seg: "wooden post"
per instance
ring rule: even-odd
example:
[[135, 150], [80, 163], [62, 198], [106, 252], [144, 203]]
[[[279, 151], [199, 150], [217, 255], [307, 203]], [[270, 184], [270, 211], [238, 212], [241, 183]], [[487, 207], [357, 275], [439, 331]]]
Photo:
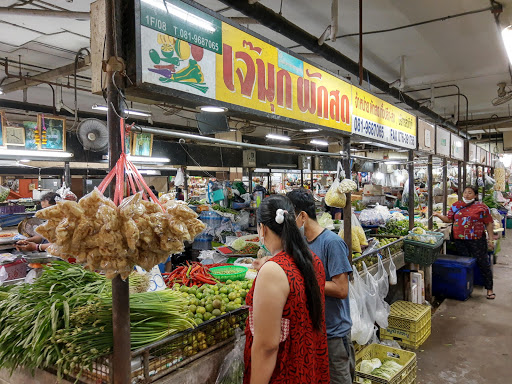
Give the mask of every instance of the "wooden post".
[[467, 185], [467, 163], [465, 162], [463, 162], [463, 183], [462, 187], [463, 191], [466, 189]]
[[428, 209], [427, 213], [428, 217], [428, 229], [432, 231], [433, 225], [433, 205], [434, 201], [433, 190], [433, 164], [432, 166], [433, 156], [429, 154], [428, 159], [427, 169], [428, 177], [427, 183], [428, 193]]
[[458, 174], [457, 178], [458, 190], [458, 199], [461, 200], [462, 198], [463, 189], [462, 184], [462, 170], [461, 161], [458, 161]]
[[[128, 278], [124, 282], [118, 274], [112, 281], [112, 310], [113, 332], [113, 376], [114, 384], [129, 384], [131, 380], [131, 358], [130, 325], [129, 286]], [[122, 82], [118, 74], [117, 87], [113, 82], [113, 77], [115, 73], [112, 69], [107, 68], [106, 84], [107, 88], [106, 96], [107, 100], [107, 121], [109, 132], [109, 165], [112, 170], [121, 154], [120, 120], [117, 115], [122, 113], [121, 97], [117, 88], [122, 86]], [[106, 36], [105, 45], [105, 60], [121, 56], [121, 34], [122, 30], [120, 20], [122, 16], [121, 4], [123, 0], [105, 0], [105, 7]], [[110, 196], [114, 197], [115, 184], [110, 185]]]
[[409, 184], [409, 189], [408, 194], [409, 202], [408, 206], [409, 218], [409, 228], [411, 231], [414, 227], [414, 211], [415, 203], [414, 198], [415, 194], [414, 175], [414, 151], [409, 149], [408, 154], [408, 162]]
[[443, 215], [447, 216], [447, 203], [448, 183], [448, 176], [447, 163], [447, 159], [443, 158], [443, 209]]
[[[351, 193], [346, 193], [346, 204], [343, 210], [344, 234], [344, 239], [347, 246], [349, 250], [349, 262], [352, 263], [352, 224], [351, 220], [352, 216]], [[351, 151], [350, 150], [350, 137], [343, 137], [343, 168], [346, 174], [346, 178], [351, 179], [350, 158]]]

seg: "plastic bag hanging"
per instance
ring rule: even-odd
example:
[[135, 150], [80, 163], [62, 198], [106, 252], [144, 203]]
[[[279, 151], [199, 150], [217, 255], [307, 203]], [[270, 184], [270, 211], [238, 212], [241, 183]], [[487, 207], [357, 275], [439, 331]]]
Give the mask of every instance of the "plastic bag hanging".
[[340, 193], [339, 190], [340, 183], [339, 178], [342, 171], [344, 175], [343, 169], [340, 162], [338, 162], [337, 176], [327, 192], [325, 198], [325, 203], [327, 206], [340, 208], [344, 208], [346, 204], [346, 196], [344, 193]]
[[185, 178], [184, 173], [182, 168], [179, 168], [176, 175], [175, 182], [175, 186], [178, 187], [184, 186], [185, 182]]
[[393, 261], [393, 259], [391, 253], [391, 252], [388, 247], [389, 257], [390, 257], [389, 270], [389, 284], [392, 285], [396, 285], [397, 283], [397, 276], [396, 267]]

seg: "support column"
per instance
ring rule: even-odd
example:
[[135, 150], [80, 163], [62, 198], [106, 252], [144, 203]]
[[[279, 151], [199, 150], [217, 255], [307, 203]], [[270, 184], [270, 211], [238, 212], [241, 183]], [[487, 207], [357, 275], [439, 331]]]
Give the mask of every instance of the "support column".
[[313, 156], [311, 156], [311, 176], [310, 185], [310, 189], [313, 193], [313, 173], [314, 169], [315, 157]]
[[[346, 243], [349, 250], [349, 262], [352, 263], [352, 224], [351, 220], [352, 212], [351, 197], [351, 193], [346, 193], [346, 204], [343, 210], [344, 232], [344, 238]], [[346, 136], [348, 137], [343, 137], [343, 168], [345, 171], [347, 179], [351, 179], [350, 158], [351, 151], [350, 150], [350, 137]]]
[[432, 231], [433, 225], [433, 206], [434, 202], [433, 189], [433, 164], [432, 166], [433, 156], [429, 154], [428, 159], [427, 169], [428, 177], [427, 183], [428, 193], [428, 209], [427, 213], [428, 217], [428, 229]]
[[248, 173], [249, 185], [248, 190], [251, 195], [252, 195], [253, 190], [252, 181], [253, 174], [252, 172], [252, 168], [248, 168]]
[[304, 186], [304, 172], [302, 168], [300, 170], [300, 176], [301, 188], [305, 187]]
[[462, 190], [464, 191], [466, 189], [467, 185], [467, 163], [465, 162], [463, 162], [463, 181]]
[[71, 188], [71, 180], [70, 165], [69, 161], [67, 161], [65, 162], [64, 173], [64, 182], [65, 182], [67, 187], [70, 188]]
[[486, 193], [485, 183], [486, 173], [486, 167], [482, 166], [482, 179], [483, 183], [482, 194], [482, 201], [484, 200]]
[[184, 179], [184, 188], [183, 186], [184, 200], [186, 201], [188, 200], [189, 192], [188, 180], [188, 176], [186, 167], [183, 167]]
[[[113, 332], [113, 378], [114, 384], [129, 384], [131, 380], [131, 360], [130, 327], [129, 286], [128, 279], [124, 282], [119, 275], [112, 280], [112, 310]], [[112, 170], [121, 154], [120, 122], [117, 115], [122, 109], [121, 98], [112, 78], [114, 73], [112, 69], [107, 67], [106, 83], [107, 87], [107, 123], [109, 131], [109, 165]], [[106, 31], [105, 52], [107, 61], [112, 58], [121, 56], [121, 36], [120, 19], [122, 14], [121, 7], [121, 0], [106, 0], [105, 5]], [[110, 189], [111, 198], [114, 196], [115, 184], [111, 184]], [[122, 82], [118, 74], [116, 85], [122, 88]]]
[[271, 177], [272, 172], [270, 168], [269, 167], [268, 181], [267, 186], [268, 184], [268, 192], [269, 196], [271, 194], [272, 182], [272, 175]]
[[463, 189], [462, 184], [462, 172], [461, 161], [458, 161], [458, 174], [457, 178], [458, 188], [458, 199], [461, 200], [462, 198]]
[[447, 159], [443, 158], [443, 186], [443, 215], [447, 216], [447, 201], [448, 181], [448, 180]]
[[408, 150], [408, 162], [409, 184], [409, 189], [408, 194], [409, 202], [408, 206], [409, 218], [409, 228], [411, 231], [414, 227], [414, 211], [415, 203], [414, 198], [415, 194], [414, 175], [414, 154], [413, 150]]

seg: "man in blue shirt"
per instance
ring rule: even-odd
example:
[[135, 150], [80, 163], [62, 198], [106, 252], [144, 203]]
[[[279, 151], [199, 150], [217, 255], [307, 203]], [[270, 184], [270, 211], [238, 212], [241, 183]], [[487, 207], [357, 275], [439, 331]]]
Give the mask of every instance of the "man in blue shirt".
[[348, 294], [349, 290], [349, 281], [348, 274], [352, 272], [348, 257], [349, 251], [343, 239], [329, 230], [322, 228], [317, 222], [315, 206], [315, 202], [311, 192], [305, 189], [297, 189], [287, 194], [294, 205], [297, 224], [299, 228], [304, 234], [312, 252], [316, 254], [324, 264], [326, 278], [325, 289], [325, 314], [328, 343], [329, 361], [331, 384], [346, 384], [353, 383], [355, 364], [355, 355], [353, 345], [350, 338], [352, 322], [351, 320]]

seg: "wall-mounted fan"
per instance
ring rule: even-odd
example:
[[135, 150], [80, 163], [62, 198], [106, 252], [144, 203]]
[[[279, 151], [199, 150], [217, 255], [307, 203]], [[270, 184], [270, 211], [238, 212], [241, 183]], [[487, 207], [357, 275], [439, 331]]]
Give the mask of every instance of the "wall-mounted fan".
[[511, 100], [512, 98], [512, 92], [505, 82], [501, 82], [497, 84], [498, 88], [498, 97], [493, 99], [492, 102], [493, 105], [496, 106], [503, 104]]
[[108, 129], [104, 122], [100, 121], [101, 120], [90, 118], [92, 119], [86, 119], [80, 122], [77, 128], [77, 136], [79, 141], [83, 145], [84, 149], [97, 152], [107, 149], [109, 140]]

